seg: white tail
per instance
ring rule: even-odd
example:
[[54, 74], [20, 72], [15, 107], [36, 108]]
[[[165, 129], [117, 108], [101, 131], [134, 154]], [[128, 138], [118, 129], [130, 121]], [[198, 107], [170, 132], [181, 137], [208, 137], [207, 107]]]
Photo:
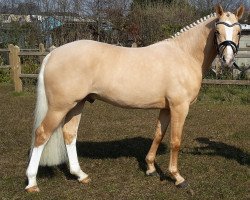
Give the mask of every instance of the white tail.
[[[66, 161], [67, 159], [66, 149], [63, 137], [62, 128], [61, 124], [54, 132], [47, 143], [43, 151], [39, 165], [46, 166], [58, 165]], [[32, 144], [31, 149], [33, 149], [36, 129], [39, 127], [45, 116], [47, 112], [48, 108], [47, 100], [45, 91], [44, 78], [44, 69], [46, 65], [49, 58], [50, 54], [45, 57], [43, 62], [41, 68], [38, 79], [37, 94], [37, 99], [35, 113], [35, 117], [32, 135]]]

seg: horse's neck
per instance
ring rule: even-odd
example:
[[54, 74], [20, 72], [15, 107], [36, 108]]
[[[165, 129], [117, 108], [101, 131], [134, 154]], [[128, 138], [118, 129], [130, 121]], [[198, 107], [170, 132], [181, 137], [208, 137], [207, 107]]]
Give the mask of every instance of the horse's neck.
[[189, 56], [195, 59], [199, 65], [197, 65], [197, 67], [201, 67], [202, 73], [204, 75], [211, 65], [216, 56], [216, 50], [214, 44], [214, 36], [213, 29], [216, 19], [215, 17], [212, 17], [194, 27], [178, 36], [174, 39], [175, 44], [180, 47], [183, 51], [187, 53], [187, 56]]

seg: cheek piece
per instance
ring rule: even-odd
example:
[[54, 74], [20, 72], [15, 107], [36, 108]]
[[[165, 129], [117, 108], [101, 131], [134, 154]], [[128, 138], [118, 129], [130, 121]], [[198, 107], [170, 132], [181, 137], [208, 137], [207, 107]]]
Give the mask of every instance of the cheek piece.
[[[237, 22], [233, 24], [229, 24], [225, 22], [218, 22], [215, 24], [215, 28], [218, 24], [224, 25], [228, 27], [239, 26], [240, 28], [240, 32], [238, 42], [238, 44], [235, 43], [235, 42], [228, 40], [226, 40], [220, 43], [219, 44], [217, 38], [219, 33], [215, 32], [214, 41], [216, 47], [217, 53], [222, 61], [223, 59], [223, 53], [226, 47], [229, 46], [232, 48], [234, 55], [237, 54], [237, 53], [239, 49], [239, 43], [241, 35], [241, 32], [242, 28], [240, 23], [238, 22]], [[237, 65], [235, 61], [233, 64], [234, 67], [242, 72], [246, 71], [241, 69], [240, 69], [238, 65]]]
[[[223, 55], [222, 55], [226, 47], [229, 46], [232, 48], [234, 54], [238, 54], [237, 53], [239, 49], [239, 41], [237, 45], [235, 42], [234, 42], [230, 40], [226, 40], [220, 43], [218, 43], [217, 36], [218, 38], [218, 34], [219, 33], [215, 32], [215, 36], [214, 38], [216, 39], [214, 39], [217, 51], [217, 53], [220, 57], [221, 59]], [[219, 24], [220, 24], [224, 25], [228, 27], [232, 27], [237, 25], [240, 26], [240, 30], [241, 28], [241, 24], [237, 22], [238, 23], [231, 24], [225, 23], [227, 22], [218, 22], [214, 25], [217, 26]], [[241, 35], [239, 35], [239, 39], [238, 42], [240, 39]]]

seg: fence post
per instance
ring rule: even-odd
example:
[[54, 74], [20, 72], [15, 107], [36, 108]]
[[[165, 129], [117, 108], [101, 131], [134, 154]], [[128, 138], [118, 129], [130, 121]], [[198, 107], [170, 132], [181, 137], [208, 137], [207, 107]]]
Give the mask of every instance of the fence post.
[[12, 54], [11, 59], [12, 57], [12, 64], [13, 72], [13, 76], [15, 91], [17, 92], [21, 92], [22, 90], [22, 82], [20, 78], [21, 70], [21, 64], [19, 55], [20, 51], [20, 48], [17, 46], [11, 46]]
[[131, 47], [133, 48], [137, 48], [137, 46], [138, 46], [136, 42], [134, 42]]
[[[43, 54], [45, 53], [45, 49], [44, 44], [40, 43], [39, 46], [39, 51], [42, 55]], [[43, 55], [44, 56], [39, 56], [40, 62], [41, 65], [45, 56]]]
[[58, 47], [54, 46], [53, 44], [50, 48], [49, 46], [49, 52], [51, 52]]

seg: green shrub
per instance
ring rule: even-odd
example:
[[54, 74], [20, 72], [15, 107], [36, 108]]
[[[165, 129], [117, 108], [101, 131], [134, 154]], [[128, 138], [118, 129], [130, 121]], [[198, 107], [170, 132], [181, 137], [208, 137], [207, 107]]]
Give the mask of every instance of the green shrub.
[[0, 69], [0, 83], [10, 83], [11, 81], [10, 74], [10, 70], [8, 69]]
[[[7, 83], [11, 82], [10, 73], [10, 69], [0, 69], [0, 83]], [[4, 65], [4, 61], [3, 56], [2, 58], [0, 54], [0, 66], [3, 66]]]

